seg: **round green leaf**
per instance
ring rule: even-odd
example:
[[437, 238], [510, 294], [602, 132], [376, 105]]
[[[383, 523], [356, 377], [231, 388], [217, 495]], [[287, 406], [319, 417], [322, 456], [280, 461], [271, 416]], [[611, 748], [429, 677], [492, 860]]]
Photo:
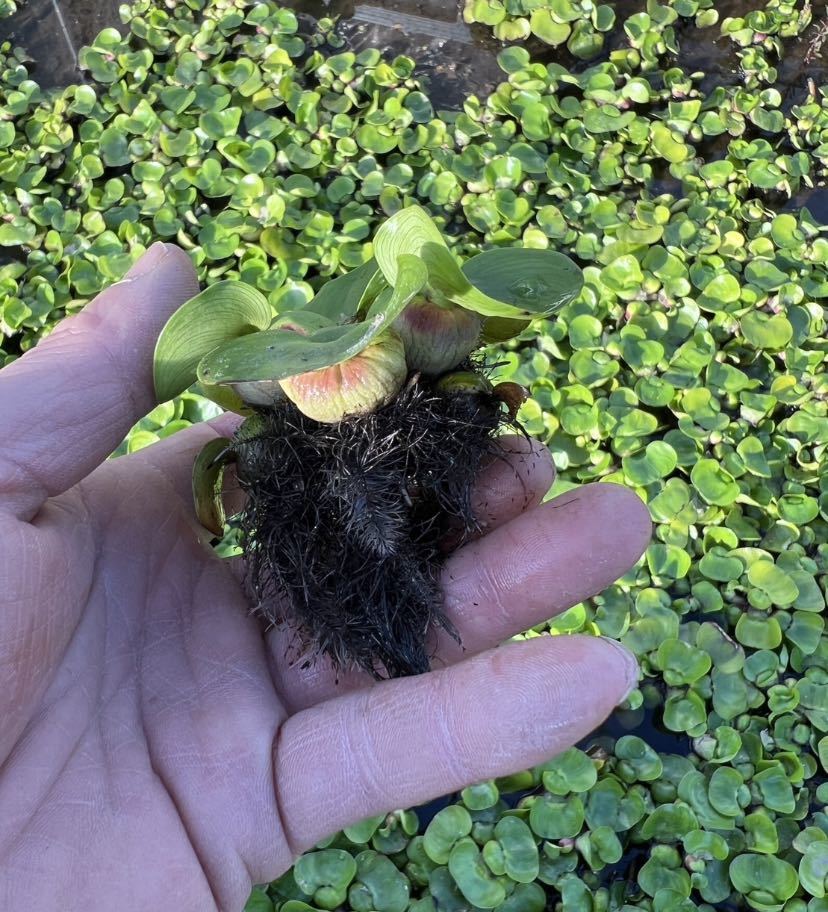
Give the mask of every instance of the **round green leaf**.
[[576, 836], [580, 831], [584, 821], [584, 809], [582, 801], [576, 796], [568, 798], [548, 797], [538, 797], [531, 806], [529, 822], [532, 829], [540, 838], [552, 840]]
[[423, 836], [423, 847], [427, 855], [434, 863], [443, 865], [448, 862], [453, 846], [462, 838], [468, 836], [472, 829], [472, 820], [467, 810], [459, 805], [451, 805], [438, 812], [428, 825]]
[[357, 871], [355, 879], [348, 890], [348, 901], [353, 912], [404, 912], [408, 908], [410, 897], [410, 883], [387, 856], [370, 850], [361, 853], [356, 857]]
[[788, 319], [781, 314], [770, 315], [757, 311], [751, 311], [742, 318], [741, 325], [742, 332], [745, 338], [750, 344], [759, 349], [780, 350], [789, 344], [793, 336], [793, 329]]
[[585, 753], [581, 750], [573, 747], [565, 751], [553, 760], [544, 764], [542, 777], [545, 790], [555, 795], [566, 795], [573, 792], [578, 793], [586, 792], [593, 786], [597, 779], [597, 771], [594, 761]]
[[538, 8], [533, 11], [530, 20], [530, 27], [533, 34], [549, 45], [556, 46], [564, 43], [569, 36], [571, 29], [567, 23], [558, 22], [553, 19], [549, 10], [544, 8]]
[[804, 888], [814, 897], [821, 899], [828, 895], [828, 839], [812, 842], [808, 847], [799, 865], [799, 878]]
[[495, 878], [488, 869], [474, 840], [469, 837], [464, 837], [455, 844], [451, 851], [448, 863], [449, 870], [464, 897], [474, 906], [481, 909], [493, 909], [503, 903], [506, 897], [506, 891], [501, 881]]
[[348, 888], [357, 874], [357, 862], [348, 852], [338, 849], [325, 849], [303, 855], [296, 861], [293, 872], [297, 884], [304, 893], [311, 897], [314, 904], [325, 910], [333, 910], [344, 903], [347, 897]]
[[702, 498], [708, 503], [721, 506], [729, 506], [738, 497], [740, 490], [732, 475], [726, 469], [713, 459], [704, 458], [698, 461], [691, 470], [691, 482]]
[[754, 854], [744, 854], [736, 857], [730, 865], [729, 870], [730, 879], [735, 889], [751, 903], [759, 902], [767, 905], [774, 902], [783, 903], [795, 894], [799, 884], [796, 869], [786, 862], [773, 856]]
[[796, 584], [787, 573], [771, 561], [765, 560], [758, 560], [749, 567], [747, 577], [749, 582], [764, 592], [774, 605], [783, 606], [791, 605], [796, 599], [799, 593]]
[[531, 883], [537, 879], [539, 871], [539, 856], [535, 837], [527, 824], [518, 817], [505, 816], [500, 819], [495, 827], [493, 836], [500, 846], [504, 861], [505, 874], [513, 881], [520, 883]]

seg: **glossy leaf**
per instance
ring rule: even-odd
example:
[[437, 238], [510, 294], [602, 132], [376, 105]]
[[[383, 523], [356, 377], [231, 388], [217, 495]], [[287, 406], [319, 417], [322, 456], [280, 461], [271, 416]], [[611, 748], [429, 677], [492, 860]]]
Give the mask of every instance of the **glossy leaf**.
[[431, 821], [425, 831], [423, 838], [423, 848], [430, 859], [437, 864], [447, 864], [453, 847], [462, 838], [468, 836], [472, 828], [472, 820], [468, 812], [462, 807], [455, 805], [439, 811]]
[[483, 909], [494, 909], [506, 899], [506, 891], [501, 882], [492, 876], [485, 864], [478, 848], [473, 839], [465, 836], [455, 844], [451, 851], [448, 862], [449, 871], [463, 895], [473, 906]]
[[347, 890], [357, 873], [357, 863], [351, 855], [343, 850], [330, 848], [304, 855], [298, 859], [293, 869], [296, 882], [303, 892], [312, 898], [314, 903], [324, 909], [331, 910], [335, 909], [345, 901]]

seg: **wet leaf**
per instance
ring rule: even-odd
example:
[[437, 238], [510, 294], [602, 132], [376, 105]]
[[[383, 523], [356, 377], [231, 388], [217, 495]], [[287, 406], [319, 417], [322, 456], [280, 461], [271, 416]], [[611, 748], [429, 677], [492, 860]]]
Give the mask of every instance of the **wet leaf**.
[[376, 852], [368, 850], [356, 856], [357, 874], [348, 891], [348, 902], [353, 912], [404, 912], [408, 908], [410, 897], [410, 883], [389, 858]]
[[728, 506], [739, 496], [739, 488], [732, 475], [713, 459], [700, 459], [691, 470], [691, 481], [701, 497], [709, 503], [721, 506]]
[[546, 790], [554, 795], [566, 795], [570, 793], [582, 793], [587, 791], [593, 786], [597, 779], [597, 771], [594, 763], [583, 751], [576, 748], [571, 748], [543, 766], [543, 783]]

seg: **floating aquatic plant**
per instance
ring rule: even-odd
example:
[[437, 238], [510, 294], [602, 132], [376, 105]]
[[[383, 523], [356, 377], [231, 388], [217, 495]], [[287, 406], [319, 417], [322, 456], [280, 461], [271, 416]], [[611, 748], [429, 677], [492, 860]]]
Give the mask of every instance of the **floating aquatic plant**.
[[339, 668], [356, 666], [376, 675], [418, 674], [428, 669], [427, 635], [435, 623], [447, 628], [437, 575], [452, 527], [469, 534], [478, 528], [471, 507], [471, 489], [485, 459], [495, 454], [494, 432], [513, 420], [523, 398], [513, 401], [514, 384], [494, 387], [473, 357], [487, 333], [502, 338], [524, 332], [533, 320], [547, 317], [579, 294], [581, 273], [568, 257], [553, 251], [514, 249], [483, 252], [460, 267], [434, 222], [421, 207], [409, 206], [387, 220], [373, 238], [374, 257], [358, 268], [326, 283], [305, 307], [273, 317], [266, 299], [252, 287], [236, 281], [214, 284], [174, 313], [159, 337], [153, 366], [158, 400], [174, 398], [198, 380], [205, 395], [249, 415], [232, 441], [212, 441], [195, 463], [194, 488], [198, 518], [218, 537], [224, 532], [220, 482], [222, 465], [233, 461], [247, 502], [240, 520], [242, 548], [257, 609], [270, 623], [285, 621], [297, 627], [306, 650], [324, 654]]

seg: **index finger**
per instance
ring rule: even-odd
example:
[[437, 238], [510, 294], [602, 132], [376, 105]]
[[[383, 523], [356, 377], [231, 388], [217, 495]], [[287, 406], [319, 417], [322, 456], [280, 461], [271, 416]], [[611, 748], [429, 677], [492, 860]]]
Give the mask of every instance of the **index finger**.
[[153, 407], [152, 355], [157, 335], [171, 313], [199, 290], [196, 275], [187, 255], [173, 245], [155, 244], [120, 282], [104, 291], [78, 315], [68, 319], [34, 348], [0, 372], [0, 507], [23, 520], [31, 520], [46, 499], [63, 492], [84, 478], [117, 447], [132, 425]]

